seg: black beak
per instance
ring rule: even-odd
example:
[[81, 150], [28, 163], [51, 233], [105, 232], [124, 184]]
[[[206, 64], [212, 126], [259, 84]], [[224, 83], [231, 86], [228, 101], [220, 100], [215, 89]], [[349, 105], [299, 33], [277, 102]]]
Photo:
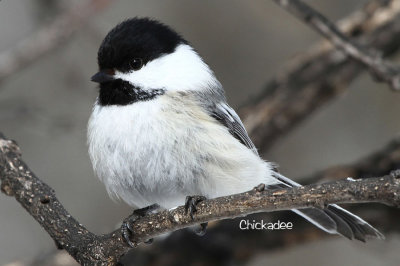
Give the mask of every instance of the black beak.
[[91, 81], [98, 83], [103, 83], [111, 81], [115, 79], [114, 76], [101, 71], [91, 77]]

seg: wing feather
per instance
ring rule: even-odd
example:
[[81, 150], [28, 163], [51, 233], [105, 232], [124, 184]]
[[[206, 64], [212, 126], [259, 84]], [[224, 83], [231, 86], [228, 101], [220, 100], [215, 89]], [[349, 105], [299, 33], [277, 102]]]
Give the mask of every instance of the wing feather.
[[227, 104], [223, 102], [219, 102], [221, 103], [216, 104], [215, 108], [212, 112], [212, 116], [222, 123], [223, 125], [227, 127], [230, 133], [243, 144], [250, 149], [256, 154], [258, 155], [257, 149], [251, 140], [244, 126], [236, 112]]

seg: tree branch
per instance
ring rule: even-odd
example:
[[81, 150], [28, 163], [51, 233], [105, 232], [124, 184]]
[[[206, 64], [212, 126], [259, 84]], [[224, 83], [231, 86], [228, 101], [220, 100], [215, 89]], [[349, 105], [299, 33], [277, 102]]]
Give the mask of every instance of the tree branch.
[[384, 175], [394, 169], [400, 169], [400, 137], [398, 137], [379, 150], [353, 163], [330, 167], [307, 177], [301, 178], [300, 179], [303, 184], [307, 184], [336, 180], [350, 176], [360, 178], [365, 178]]
[[[154, 265], [165, 265], [169, 258], [173, 257], [174, 264], [187, 265], [194, 261], [198, 263], [219, 265], [232, 264], [242, 265], [256, 254], [301, 244], [306, 242], [315, 241], [332, 236], [325, 233], [308, 224], [304, 219], [289, 212], [269, 213], [264, 213], [247, 217], [251, 220], [258, 220], [291, 221], [295, 226], [295, 230], [274, 232], [257, 231], [253, 232], [240, 230], [237, 225], [240, 221], [223, 221], [213, 224], [207, 231], [206, 238], [195, 237], [191, 231], [183, 230], [175, 233], [167, 238], [153, 244], [151, 248], [138, 249], [127, 254], [123, 259], [124, 265], [134, 265], [144, 263]], [[299, 179], [301, 184], [319, 183], [342, 179], [344, 177], [362, 178], [385, 175], [394, 169], [400, 169], [400, 138], [392, 141], [377, 151], [352, 163], [329, 168], [312, 175]], [[368, 204], [360, 205], [356, 204], [346, 207], [351, 211], [355, 212], [369, 222], [377, 225], [384, 234], [399, 232], [400, 228], [398, 220], [400, 209]]]
[[[239, 112], [250, 135], [256, 146], [263, 152], [307, 117], [324, 104], [342, 94], [347, 88], [349, 83], [353, 81], [363, 70], [363, 65], [349, 57], [345, 56], [326, 41], [313, 46], [312, 50], [300, 57], [294, 59], [286, 70], [278, 74], [270, 81], [259, 95], [240, 108]], [[345, 34], [363, 44], [379, 51], [385, 56], [391, 55], [398, 51], [400, 47], [400, 0], [390, 1], [371, 1], [361, 10], [356, 11], [345, 19], [339, 22], [340, 28]]]
[[300, 0], [273, 0], [279, 5], [303, 21], [329, 40], [338, 48], [348, 55], [369, 67], [378, 79], [387, 82], [393, 90], [400, 90], [400, 69], [387, 62], [385, 62], [379, 54], [368, 49], [364, 48], [352, 41], [339, 30], [336, 26], [320, 13]]
[[26, 67], [50, 51], [51, 51], [68, 40], [73, 33], [82, 28], [82, 25], [89, 22], [90, 18], [102, 10], [112, 2], [111, 0], [87, 0], [74, 7], [55, 18], [51, 24], [45, 26], [27, 38], [19, 42], [9, 50], [0, 53], [0, 83], [13, 74]]
[[[305, 186], [304, 187], [265, 191], [259, 192], [255, 190], [239, 194], [207, 200], [199, 204], [196, 214], [193, 220], [185, 212], [184, 205], [170, 211], [166, 210], [145, 217], [133, 225], [134, 241], [138, 243], [165, 233], [174, 231], [200, 223], [247, 215], [252, 213], [294, 209], [292, 208], [321, 207], [334, 203], [379, 202], [396, 207], [400, 207], [400, 170], [387, 176], [354, 181], [343, 180], [330, 183]], [[70, 215], [58, 200], [53, 190], [46, 184], [39, 180], [22, 160], [20, 150], [15, 142], [7, 139], [0, 135], [0, 173], [1, 189], [6, 195], [13, 196], [48, 233], [56, 242], [81, 264], [92, 264], [101, 263], [116, 264], [129, 249], [117, 230], [109, 234], [99, 236], [90, 232]]]

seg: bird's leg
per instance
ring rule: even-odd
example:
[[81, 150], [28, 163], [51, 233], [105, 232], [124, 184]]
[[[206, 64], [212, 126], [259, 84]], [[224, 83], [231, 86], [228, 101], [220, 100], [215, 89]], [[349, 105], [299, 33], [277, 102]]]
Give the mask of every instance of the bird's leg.
[[[130, 240], [132, 236], [133, 232], [132, 224], [136, 222], [136, 221], [150, 213], [160, 208], [159, 204], [154, 204], [143, 208], [134, 210], [132, 214], [124, 220], [121, 226], [121, 233], [123, 237], [127, 243], [130, 247], [136, 247], [138, 243], [135, 243]], [[148, 239], [150, 240], [145, 241], [145, 243], [149, 244], [153, 242], [153, 239]]]
[[254, 190], [258, 191], [256, 192], [261, 192], [265, 190], [266, 186], [264, 183], [259, 184], [258, 186], [254, 187]]
[[195, 195], [197, 196], [187, 196], [185, 202], [185, 211], [187, 215], [189, 213], [192, 219], [194, 219], [193, 213], [194, 214], [197, 210], [197, 205], [202, 201], [206, 200], [206, 198], [207, 197]]
[[[189, 213], [192, 219], [194, 219], [193, 213], [194, 214], [197, 210], [197, 205], [202, 201], [206, 200], [206, 198], [207, 197], [195, 195], [197, 196], [187, 196], [185, 202], [185, 210], [187, 215]], [[198, 226], [200, 227], [194, 230], [197, 235], [202, 236], [206, 233], [206, 230], [208, 223], [202, 223]]]
[[261, 192], [266, 190], [270, 190], [279, 189], [285, 188], [285, 185], [281, 183], [276, 184], [272, 184], [268, 185], [262, 183], [257, 186], [253, 189], [257, 192]]

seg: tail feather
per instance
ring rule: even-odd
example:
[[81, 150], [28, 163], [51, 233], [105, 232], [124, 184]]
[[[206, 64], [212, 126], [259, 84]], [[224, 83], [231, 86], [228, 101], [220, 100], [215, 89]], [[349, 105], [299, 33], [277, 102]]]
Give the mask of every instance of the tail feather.
[[322, 211], [326, 213], [333, 219], [334, 219], [337, 225], [337, 232], [342, 235], [349, 239], [353, 239], [354, 238], [356, 234], [355, 230], [355, 226], [352, 226], [352, 224], [347, 223], [346, 219], [338, 215], [328, 206], [329, 207], [323, 210]]
[[[291, 210], [293, 211], [321, 229], [331, 234], [339, 234], [349, 239], [356, 239], [365, 242], [367, 238], [373, 238], [384, 239], [384, 235], [361, 218], [357, 216], [335, 204], [331, 204], [324, 209], [310, 208]], [[301, 185], [285, 177], [278, 173], [275, 176], [281, 183], [277, 186], [286, 187], [300, 186]], [[271, 186], [276, 187], [277, 185], [273, 185]]]
[[293, 209], [292, 211], [301, 216], [319, 228], [331, 234], [336, 234], [337, 230], [337, 228], [336, 221], [334, 220], [328, 215], [323, 211], [318, 209], [312, 208], [308, 208], [306, 209]]
[[332, 211], [338, 216], [342, 218], [345, 222], [351, 226], [354, 234], [354, 237], [358, 240], [365, 242], [366, 238], [370, 238], [369, 237], [373, 238], [384, 239], [384, 235], [364, 220], [350, 212], [346, 210], [335, 204], [331, 204], [333, 205], [328, 205], [327, 209]]

